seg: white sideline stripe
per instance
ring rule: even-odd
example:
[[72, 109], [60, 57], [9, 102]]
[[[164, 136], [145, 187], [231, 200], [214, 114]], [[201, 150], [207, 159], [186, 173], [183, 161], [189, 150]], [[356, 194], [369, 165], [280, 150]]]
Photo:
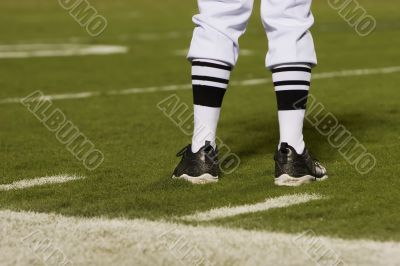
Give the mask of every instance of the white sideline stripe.
[[[46, 98], [52, 100], [79, 99], [95, 97], [101, 95], [109, 96], [112, 95], [122, 95], [137, 94], [168, 91], [188, 90], [192, 88], [192, 84], [181, 84], [179, 85], [155, 86], [140, 88], [132, 88], [121, 90], [115, 90], [103, 92], [85, 92], [61, 94], [46, 95]], [[395, 66], [391, 67], [370, 69], [364, 69], [346, 70], [340, 71], [319, 73], [313, 74], [313, 80], [322, 79], [326, 79], [338, 77], [342, 77], [361, 76], [379, 74], [388, 74], [400, 72], [400, 66]], [[252, 79], [240, 81], [232, 81], [230, 85], [237, 86], [252, 86], [272, 83], [272, 80], [267, 78], [262, 78], [258, 79]], [[24, 98], [13, 97], [11, 98], [6, 98], [0, 99], [0, 104], [14, 103], [18, 103]]]
[[0, 59], [5, 58], [5, 59], [16, 58], [46, 57], [67, 56], [73, 56], [96, 55], [104, 55], [124, 53], [128, 53], [128, 48], [124, 46], [108, 45], [98, 45], [76, 44], [17, 44], [13, 45], [0, 45]]
[[84, 179], [85, 177], [80, 176], [58, 175], [56, 176], [43, 177], [31, 179], [27, 179], [16, 181], [10, 184], [1, 184], [0, 187], [0, 191], [4, 191], [17, 190], [34, 187], [37, 186], [41, 186], [51, 184], [57, 184], [64, 183], [77, 180]]
[[324, 198], [320, 195], [314, 194], [296, 194], [283, 196], [267, 199], [263, 202], [251, 205], [244, 205], [233, 207], [225, 207], [213, 209], [203, 212], [199, 212], [194, 214], [181, 217], [181, 219], [191, 221], [208, 221], [216, 219], [230, 217], [243, 214], [264, 211], [275, 208], [281, 208], [304, 203], [315, 200]]
[[302, 239], [299, 234], [279, 233], [207, 226], [192, 226], [159, 221], [116, 219], [67, 217], [55, 214], [41, 214], [30, 212], [17, 212], [5, 210], [0, 212], [0, 263], [7, 265], [36, 265], [43, 262], [40, 258], [48, 258], [52, 251], [58, 252], [45, 262], [49, 265], [60, 265], [64, 261], [70, 261], [72, 265], [200, 265], [200, 259], [205, 259], [201, 265], [308, 265], [315, 264], [303, 250], [318, 260], [319, 265], [334, 265], [336, 259], [344, 261], [344, 265], [396, 265], [400, 260], [400, 242], [380, 242], [368, 240], [345, 240], [336, 238], [320, 237]]

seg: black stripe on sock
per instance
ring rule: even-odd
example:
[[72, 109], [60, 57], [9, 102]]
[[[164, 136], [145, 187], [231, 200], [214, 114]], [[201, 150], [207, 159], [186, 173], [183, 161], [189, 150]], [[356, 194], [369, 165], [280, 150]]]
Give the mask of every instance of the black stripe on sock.
[[308, 90], [284, 90], [282, 91], [276, 91], [276, 95], [278, 110], [302, 110], [306, 109], [307, 98], [308, 94]]
[[277, 86], [294, 85], [303, 85], [310, 86], [310, 82], [309, 81], [301, 80], [288, 80], [284, 81], [280, 81], [274, 82], [274, 86], [277, 87]]
[[212, 63], [200, 61], [193, 61], [192, 64], [192, 66], [200, 66], [214, 68], [230, 71], [232, 70], [232, 67], [230, 66], [223, 65]]
[[220, 78], [212, 77], [208, 76], [204, 76], [192, 75], [192, 80], [209, 81], [220, 83], [227, 84], [229, 83], [229, 80], [224, 79]]
[[202, 85], [193, 85], [193, 94], [194, 104], [197, 105], [212, 107], [221, 107], [223, 98], [226, 91], [225, 89], [214, 87]]
[[271, 72], [274, 73], [285, 72], [294, 71], [298, 71], [311, 73], [311, 68], [303, 67], [280, 67], [282, 68], [277, 68], [271, 69]]

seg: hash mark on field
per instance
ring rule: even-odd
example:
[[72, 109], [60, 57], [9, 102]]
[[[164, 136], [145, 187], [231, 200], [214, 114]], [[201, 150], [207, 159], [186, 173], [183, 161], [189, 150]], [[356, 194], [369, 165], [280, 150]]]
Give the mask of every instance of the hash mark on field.
[[[96, 97], [101, 95], [106, 96], [137, 94], [159, 92], [171, 91], [188, 90], [192, 88], [192, 84], [180, 84], [178, 85], [155, 86], [138, 88], [132, 88], [120, 90], [114, 90], [102, 92], [98, 91], [57, 94], [49, 95], [45, 95], [46, 99], [51, 100], [81, 99]], [[360, 76], [380, 74], [390, 74], [400, 72], [400, 66], [394, 66], [390, 67], [369, 69], [359, 69], [328, 72], [319, 73], [313, 74], [312, 80], [322, 79], [326, 79], [338, 77], [343, 77]], [[272, 83], [272, 80], [267, 78], [262, 78], [258, 79], [253, 79], [238, 81], [232, 81], [231, 86], [252, 86]], [[15, 103], [19, 103], [24, 98], [14, 97], [6, 98], [0, 99], [0, 104]]]
[[71, 56], [98, 55], [103, 55], [124, 53], [128, 53], [128, 48], [124, 46], [108, 45], [98, 45], [76, 44], [16, 44], [14, 45], [0, 45], [0, 59], [5, 58], [5, 59], [16, 58], [46, 57]]
[[213, 209], [203, 212], [199, 212], [194, 214], [181, 217], [181, 219], [189, 221], [208, 221], [216, 219], [230, 217], [248, 213], [252, 213], [264, 211], [271, 209], [288, 207], [290, 206], [308, 202], [310, 201], [322, 199], [323, 198], [321, 195], [313, 194], [295, 194], [293, 195], [289, 195], [266, 199], [264, 202], [257, 203], [252, 205], [244, 205], [233, 207], [225, 207]]
[[4, 191], [17, 190], [33, 187], [37, 186], [41, 186], [51, 184], [57, 184], [64, 183], [77, 180], [83, 179], [86, 177], [78, 176], [57, 175], [57, 176], [42, 177], [38, 178], [31, 179], [27, 179], [16, 181], [10, 184], [1, 184], [0, 187], [0, 191]]

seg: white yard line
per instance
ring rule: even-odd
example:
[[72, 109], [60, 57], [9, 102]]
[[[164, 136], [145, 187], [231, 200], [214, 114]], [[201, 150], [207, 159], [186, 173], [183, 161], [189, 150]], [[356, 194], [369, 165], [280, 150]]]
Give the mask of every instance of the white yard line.
[[[115, 39], [123, 41], [131, 40], [146, 41], [155, 41], [176, 39], [183, 38], [190, 38], [192, 34], [192, 31], [172, 31], [166, 32], [144, 32], [132, 34], [133, 33], [127, 34], [120, 34], [113, 36], [109, 36], [106, 38], [102, 38], [100, 39], [109, 42], [115, 41]], [[95, 38], [88, 36], [74, 36], [67, 38], [48, 38], [34, 39], [13, 41], [19, 44], [24, 45], [30, 43], [46, 43], [53, 42], [60, 43], [64, 42], [71, 43], [88, 43]], [[0, 40], [0, 44], [9, 45], [11, 44], [9, 42], [5, 42]], [[133, 12], [132, 16], [136, 16]]]
[[[115, 95], [124, 95], [148, 93], [168, 91], [172, 91], [187, 90], [191, 89], [191, 84], [180, 84], [176, 85], [156, 86], [137, 88], [132, 88], [120, 90], [114, 90], [102, 92], [83, 92], [59, 94], [46, 95], [47, 99], [54, 100], [79, 99], [96, 97], [102, 95], [108, 96]], [[328, 72], [319, 73], [313, 74], [313, 80], [334, 78], [339, 77], [344, 77], [361, 76], [383, 74], [391, 74], [400, 72], [400, 66], [393, 66], [391, 67], [368, 69], [359, 69]], [[267, 78], [262, 78], [260, 79], [251, 79], [239, 81], [232, 81], [231, 86], [246, 86], [246, 87], [272, 83], [272, 80]], [[19, 103], [23, 98], [14, 97], [10, 98], [6, 98], [0, 99], [0, 104]]]
[[73, 56], [98, 55], [104, 55], [126, 53], [128, 52], [128, 48], [124, 46], [108, 45], [99, 45], [77, 44], [16, 44], [14, 45], [0, 45], [0, 59], [20, 58], [43, 57]]
[[[340, 77], [364, 76], [368, 75], [385, 74], [389, 74], [396, 73], [400, 72], [400, 66], [392, 66], [390, 67], [381, 68], [367, 69], [363, 69], [343, 70], [339, 71], [329, 72], [318, 73], [312, 74], [312, 80], [326, 79]], [[252, 86], [270, 83], [272, 83], [272, 80], [267, 78], [263, 78], [259, 79], [252, 79], [240, 81], [235, 81], [231, 82], [231, 85], [236, 86]]]
[[278, 208], [282, 208], [304, 203], [315, 200], [322, 199], [323, 197], [319, 195], [313, 194], [296, 194], [283, 196], [267, 199], [263, 202], [258, 203], [250, 205], [244, 205], [232, 207], [225, 207], [213, 209], [203, 212], [199, 212], [194, 214], [181, 217], [180, 218], [184, 220], [193, 221], [208, 221], [216, 219], [230, 217], [243, 214], [264, 211], [271, 209]]
[[116, 38], [120, 38], [124, 37], [127, 39], [131, 39], [143, 41], [153, 41], [171, 39], [175, 39], [183, 37], [188, 37], [192, 34], [191, 33], [190, 31], [183, 32], [177, 31], [173, 31], [169, 32], [161, 32], [157, 33], [153, 32], [132, 34], [126, 35], [121, 35]]
[[158, 221], [117, 219], [67, 217], [54, 214], [40, 214], [29, 212], [16, 212], [4, 210], [0, 212], [0, 265], [38, 265], [44, 263], [48, 265], [238, 265], [314, 265], [316, 260], [321, 265], [344, 265], [335, 263], [342, 261], [346, 265], [396, 265], [400, 260], [400, 242], [379, 242], [368, 240], [344, 240], [336, 238], [320, 237], [313, 234], [299, 235], [261, 231], [251, 231], [210, 226], [191, 226]]
[[77, 180], [84, 179], [84, 177], [78, 176], [60, 175], [55, 176], [41, 177], [39, 178], [27, 179], [16, 181], [10, 184], [0, 184], [0, 191], [18, 190], [23, 189], [29, 188], [37, 186], [41, 186], [51, 184], [57, 184], [64, 183]]

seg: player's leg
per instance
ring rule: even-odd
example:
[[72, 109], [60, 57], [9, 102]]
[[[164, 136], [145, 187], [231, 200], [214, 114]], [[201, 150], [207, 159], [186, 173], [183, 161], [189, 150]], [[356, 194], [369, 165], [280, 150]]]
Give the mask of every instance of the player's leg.
[[195, 128], [192, 141], [192, 151], [196, 152], [205, 145], [205, 141], [210, 141], [211, 145], [215, 148], [215, 134], [221, 106], [224, 95], [227, 88], [230, 76], [230, 72], [237, 61], [239, 52], [239, 39], [246, 29], [247, 24], [252, 10], [253, 0], [199, 0], [199, 14], [194, 16], [193, 20], [196, 26], [188, 55], [188, 59], [192, 62], [192, 70], [195, 124]]
[[304, 143], [303, 136], [303, 124], [307, 99], [311, 78], [311, 68], [317, 63], [313, 40], [309, 30], [315, 20], [310, 10], [312, 0], [262, 0], [262, 18], [269, 42], [269, 51], [266, 58], [266, 66], [271, 69], [277, 99], [280, 139], [278, 149], [275, 156], [276, 166], [275, 175], [276, 179], [275, 183], [279, 185], [296, 185], [326, 178], [326, 170], [315, 160], [310, 157]]
[[231, 70], [237, 61], [239, 52], [239, 38], [245, 31], [252, 10], [253, 0], [198, 0], [200, 14], [193, 16], [193, 21], [196, 25], [187, 59], [192, 63], [192, 75], [194, 110], [194, 129], [192, 143], [178, 154], [183, 157], [181, 162], [174, 171], [173, 177], [186, 179], [194, 183], [214, 182], [218, 180], [219, 170], [216, 157], [216, 133], [222, 102], [229, 82]]

